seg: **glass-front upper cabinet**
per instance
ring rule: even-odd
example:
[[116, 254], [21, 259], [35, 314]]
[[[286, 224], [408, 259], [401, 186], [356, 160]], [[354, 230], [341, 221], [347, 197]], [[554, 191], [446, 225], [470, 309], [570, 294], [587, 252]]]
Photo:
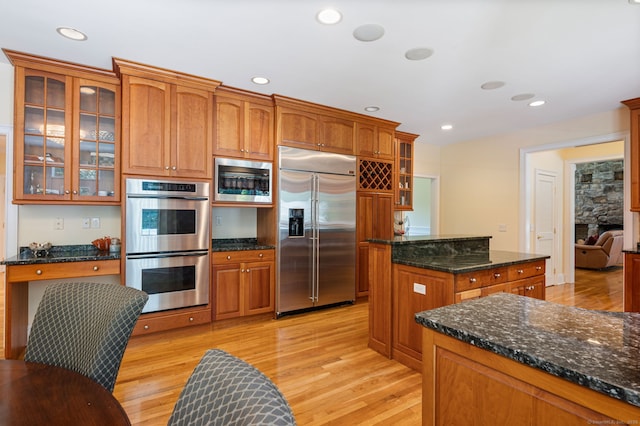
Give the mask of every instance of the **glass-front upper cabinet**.
[[70, 79], [60, 75], [41, 73], [36, 73], [26, 69], [24, 79], [23, 109], [17, 111], [24, 113], [22, 149], [16, 146], [16, 169], [23, 172], [22, 186], [17, 188], [16, 197], [20, 196], [20, 189], [25, 199], [46, 196], [56, 199], [65, 199], [65, 188], [70, 188], [70, 181], [64, 171], [71, 159], [66, 148], [71, 142], [69, 135], [72, 124], [71, 115], [66, 112], [71, 103]]
[[[59, 203], [80, 202], [84, 204], [118, 204], [120, 199], [119, 188], [119, 157], [120, 86], [117, 77], [105, 71], [60, 62], [59, 74], [51, 61], [29, 55], [4, 51], [15, 66], [15, 104], [16, 116], [14, 146], [14, 202], [19, 204], [36, 203]], [[96, 79], [91, 78], [95, 72]]]
[[117, 181], [116, 172], [117, 100], [117, 91], [115, 87], [101, 86], [91, 82], [79, 81], [77, 93], [79, 108], [79, 123], [78, 130], [74, 136], [78, 148], [74, 153], [74, 171], [73, 188], [77, 191], [75, 195], [79, 198], [93, 198], [98, 197], [99, 201], [106, 197], [114, 199]]
[[396, 191], [395, 210], [413, 210], [413, 168], [414, 164], [413, 151], [413, 144], [418, 135], [402, 132], [396, 132], [395, 137], [396, 147], [395, 151], [396, 155], [396, 162], [395, 179]]

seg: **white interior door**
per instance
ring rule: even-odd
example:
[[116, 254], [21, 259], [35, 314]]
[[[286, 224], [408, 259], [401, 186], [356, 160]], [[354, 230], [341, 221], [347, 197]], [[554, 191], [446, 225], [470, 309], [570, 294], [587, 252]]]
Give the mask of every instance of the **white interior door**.
[[557, 230], [557, 218], [556, 184], [557, 178], [555, 173], [546, 171], [536, 170], [535, 175], [534, 212], [534, 231], [533, 248], [535, 253], [549, 255], [550, 257], [546, 262], [546, 286], [556, 284], [556, 266], [558, 257]]

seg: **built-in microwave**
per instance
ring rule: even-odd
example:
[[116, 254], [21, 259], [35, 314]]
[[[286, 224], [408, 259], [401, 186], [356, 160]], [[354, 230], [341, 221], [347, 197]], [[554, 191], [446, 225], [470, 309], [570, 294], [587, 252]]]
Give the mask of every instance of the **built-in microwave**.
[[229, 202], [268, 204], [272, 203], [272, 195], [273, 191], [272, 178], [272, 162], [259, 162], [255, 161], [216, 157], [214, 161], [214, 201]]

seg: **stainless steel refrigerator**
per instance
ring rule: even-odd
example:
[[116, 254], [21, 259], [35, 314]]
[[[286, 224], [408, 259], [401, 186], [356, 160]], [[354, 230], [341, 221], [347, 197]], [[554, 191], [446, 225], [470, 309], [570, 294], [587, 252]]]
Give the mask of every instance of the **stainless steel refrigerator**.
[[279, 230], [276, 305], [276, 316], [351, 302], [355, 301], [356, 209], [356, 158], [352, 156], [279, 146], [278, 201]]

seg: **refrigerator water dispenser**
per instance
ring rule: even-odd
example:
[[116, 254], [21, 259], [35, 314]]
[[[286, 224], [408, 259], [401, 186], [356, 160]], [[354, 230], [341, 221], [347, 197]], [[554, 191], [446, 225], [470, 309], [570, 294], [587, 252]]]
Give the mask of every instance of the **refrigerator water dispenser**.
[[289, 208], [289, 237], [304, 237], [304, 209], [295, 209]]

